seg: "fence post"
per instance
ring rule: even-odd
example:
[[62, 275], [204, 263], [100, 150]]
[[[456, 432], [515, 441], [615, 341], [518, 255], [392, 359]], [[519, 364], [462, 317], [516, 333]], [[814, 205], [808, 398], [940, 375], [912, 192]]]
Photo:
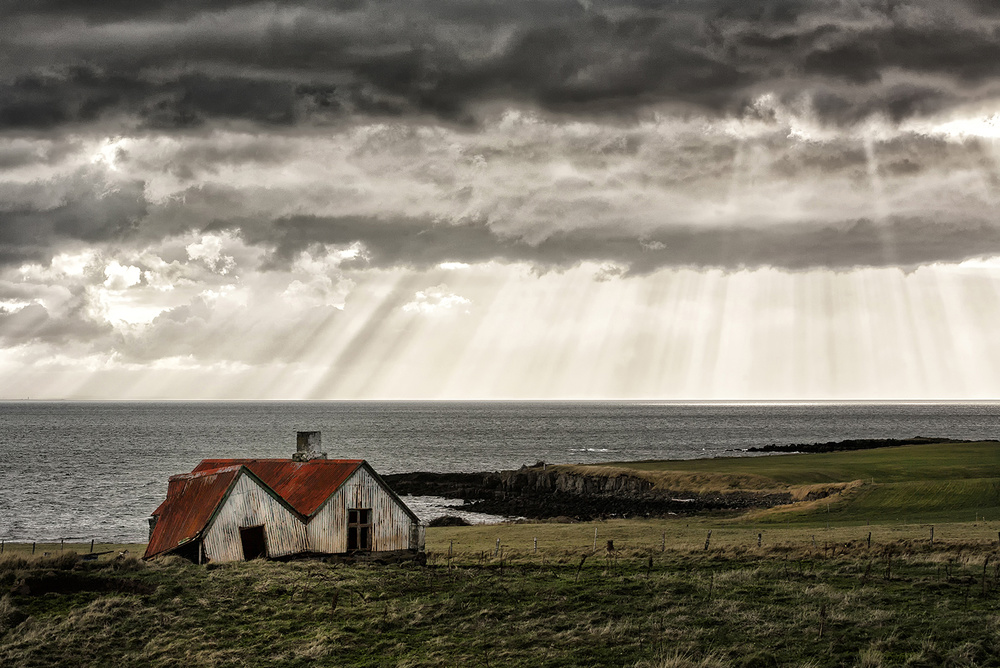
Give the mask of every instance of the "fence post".
[[712, 530], [709, 530], [706, 539], [704, 549], [707, 550], [709, 549], [710, 541], [712, 533]]
[[496, 541], [496, 546], [495, 555], [493, 556], [498, 556], [500, 552], [500, 548], [501, 542], [499, 538]]
[[661, 552], [665, 552], [665, 532], [663, 532], [661, 539]]
[[593, 551], [596, 552], [596, 548], [597, 542], [598, 531], [597, 527], [595, 527], [594, 536], [593, 547]]
[[533, 553], [537, 554], [537, 543], [538, 545], [537, 537], [533, 537]]
[[32, 544], [32, 553], [34, 556], [35, 552], [36, 544], [34, 541]]
[[93, 553], [94, 549], [94, 539], [91, 540], [90, 549], [90, 553]]

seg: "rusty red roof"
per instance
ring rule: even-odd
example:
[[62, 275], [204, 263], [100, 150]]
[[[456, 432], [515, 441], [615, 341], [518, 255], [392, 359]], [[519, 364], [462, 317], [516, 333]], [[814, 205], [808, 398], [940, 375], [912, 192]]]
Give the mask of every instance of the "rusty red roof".
[[225, 467], [213, 467], [197, 472], [172, 476], [169, 480], [167, 498], [153, 513], [160, 516], [155, 526], [144, 556], [148, 558], [172, 550], [196, 537], [209, 521], [228, 490], [239, 476], [242, 467], [237, 464]]
[[310, 517], [320, 509], [325, 501], [337, 491], [356, 470], [364, 464], [364, 460], [334, 460], [316, 459], [305, 462], [299, 462], [288, 459], [205, 459], [194, 469], [193, 473], [205, 472], [235, 466], [245, 466], [251, 471], [303, 516]]

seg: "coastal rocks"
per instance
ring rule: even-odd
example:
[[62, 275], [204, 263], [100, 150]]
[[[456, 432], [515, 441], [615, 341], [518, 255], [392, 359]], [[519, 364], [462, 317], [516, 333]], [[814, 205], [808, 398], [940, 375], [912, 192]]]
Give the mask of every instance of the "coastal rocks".
[[461, 517], [450, 515], [445, 515], [432, 519], [428, 524], [429, 527], [438, 527], [461, 526], [470, 526], [470, 522]]
[[460, 509], [476, 512], [539, 519], [564, 517], [580, 521], [612, 517], [652, 517], [714, 511], [729, 511], [769, 507], [791, 502], [791, 495], [786, 493], [770, 494], [748, 492], [692, 493], [674, 490], [656, 490], [649, 480], [625, 472], [603, 475], [576, 472], [540, 463], [534, 466], [504, 472], [447, 474], [419, 473], [389, 475], [384, 477], [397, 493], [460, 498], [467, 502]]
[[459, 473], [445, 473], [414, 472], [410, 473], [383, 475], [382, 477], [397, 494], [405, 495], [437, 496], [446, 498], [473, 499], [491, 495], [501, 490], [501, 474], [497, 472]]
[[515, 471], [505, 471], [500, 473], [502, 491], [507, 493], [526, 494], [545, 492], [580, 495], [624, 495], [628, 496], [647, 493], [654, 485], [647, 480], [627, 474], [608, 476], [584, 475], [562, 471], [553, 467], [548, 467], [543, 464], [541, 468], [535, 467], [524, 467]]

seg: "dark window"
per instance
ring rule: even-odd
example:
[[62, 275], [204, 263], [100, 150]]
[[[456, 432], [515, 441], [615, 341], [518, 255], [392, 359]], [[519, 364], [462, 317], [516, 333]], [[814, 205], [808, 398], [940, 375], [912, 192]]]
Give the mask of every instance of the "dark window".
[[267, 556], [267, 551], [263, 525], [259, 526], [240, 528], [240, 536], [245, 560], [250, 560]]
[[347, 547], [348, 551], [366, 551], [371, 549], [371, 521], [372, 513], [371, 509], [350, 509], [348, 512], [348, 536]]

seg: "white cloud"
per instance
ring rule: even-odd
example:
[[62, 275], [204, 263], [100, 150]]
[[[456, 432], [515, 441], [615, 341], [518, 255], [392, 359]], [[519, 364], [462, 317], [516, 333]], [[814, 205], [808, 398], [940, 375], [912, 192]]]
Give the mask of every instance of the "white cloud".
[[456, 310], [467, 313], [471, 300], [451, 292], [446, 284], [441, 284], [416, 293], [413, 300], [402, 306], [403, 311], [412, 313], [431, 314]]
[[120, 163], [126, 160], [127, 156], [126, 148], [130, 141], [126, 138], [118, 137], [105, 139], [92, 155], [91, 160], [92, 164], [104, 164], [112, 171], [118, 171]]
[[121, 291], [138, 284], [141, 280], [141, 270], [135, 266], [123, 266], [116, 259], [105, 267], [104, 274], [107, 277], [103, 285], [110, 290]]
[[78, 253], [61, 253], [53, 257], [51, 264], [52, 270], [68, 276], [82, 276], [87, 267], [95, 261], [96, 257], [96, 253], [92, 248]]
[[226, 275], [236, 267], [236, 261], [232, 255], [223, 255], [224, 244], [232, 239], [229, 235], [204, 235], [199, 242], [192, 243], [186, 246], [187, 255], [191, 260], [204, 262], [210, 269], [222, 275]]
[[343, 261], [358, 257], [364, 251], [356, 243], [348, 247], [324, 246], [321, 250], [300, 253], [292, 264], [291, 272], [294, 277], [281, 295], [293, 305], [305, 307], [318, 306], [331, 306], [339, 309], [343, 309], [354, 282], [344, 277], [339, 267]]

